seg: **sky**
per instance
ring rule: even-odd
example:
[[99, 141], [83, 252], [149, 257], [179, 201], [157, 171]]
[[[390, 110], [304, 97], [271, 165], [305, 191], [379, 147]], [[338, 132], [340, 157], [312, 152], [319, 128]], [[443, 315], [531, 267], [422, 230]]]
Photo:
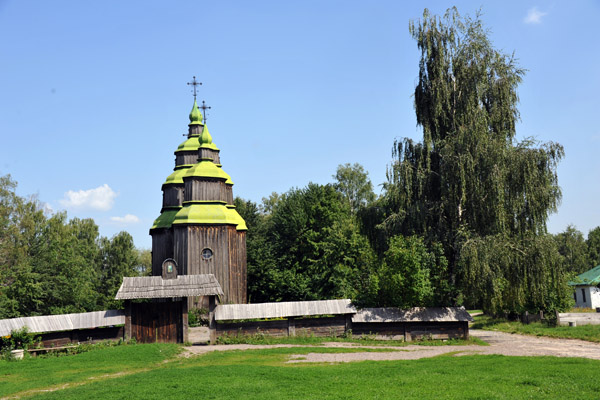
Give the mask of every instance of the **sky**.
[[424, 2], [332, 0], [118, 1], [0, 0], [0, 175], [10, 174], [18, 184], [17, 193], [22, 196], [36, 195], [49, 212], [67, 211], [69, 217], [94, 218], [103, 236], [110, 237], [122, 230], [130, 231], [138, 248], [151, 248], [150, 225], [160, 213], [162, 198], [161, 185], [174, 167], [174, 151], [185, 138], [193, 97], [188, 83], [194, 75], [202, 84], [197, 97], [211, 107], [206, 120], [215, 144], [221, 149], [221, 163], [234, 182], [234, 195], [257, 202], [273, 192], [281, 193], [310, 183], [331, 183], [338, 164], [359, 163], [366, 169], [379, 194], [390, 161], [393, 141], [405, 137], [421, 140], [422, 132], [416, 123], [412, 97], [418, 74], [419, 52], [408, 31], [409, 21], [421, 18], [425, 7], [438, 16], [454, 5], [462, 15], [474, 15], [479, 10], [495, 47], [515, 56], [527, 73], [519, 88], [521, 121], [517, 127], [517, 137], [562, 143], [567, 154], [557, 169], [563, 197], [559, 211], [550, 217], [547, 229], [556, 234], [572, 224], [585, 234], [600, 224], [600, 156], [600, 23], [600, 4], [597, 0], [553, 1], [436, 1]]

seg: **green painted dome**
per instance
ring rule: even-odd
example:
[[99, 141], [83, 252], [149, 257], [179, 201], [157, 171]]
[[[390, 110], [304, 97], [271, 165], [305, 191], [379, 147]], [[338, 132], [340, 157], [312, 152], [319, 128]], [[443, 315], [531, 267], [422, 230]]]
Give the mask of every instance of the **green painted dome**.
[[168, 208], [163, 210], [158, 218], [154, 222], [150, 230], [154, 229], [165, 228], [170, 228], [173, 222], [176, 215], [180, 208], [176, 207], [177, 208]]
[[187, 203], [176, 214], [173, 221], [173, 225], [180, 224], [221, 224], [238, 225], [239, 221], [235, 217], [225, 205], [221, 203]]
[[212, 140], [212, 137], [209, 132], [208, 128], [205, 124], [202, 130], [202, 133], [199, 137], [199, 147], [202, 148], [206, 148], [214, 150], [219, 150]]
[[231, 180], [230, 176], [226, 173], [220, 168], [215, 165], [212, 161], [202, 160], [187, 170], [184, 177], [203, 177], [224, 179], [226, 181]]
[[189, 115], [190, 123], [189, 125], [202, 125], [203, 117], [198, 106], [196, 102], [196, 100], [194, 100], [193, 108], [192, 109]]

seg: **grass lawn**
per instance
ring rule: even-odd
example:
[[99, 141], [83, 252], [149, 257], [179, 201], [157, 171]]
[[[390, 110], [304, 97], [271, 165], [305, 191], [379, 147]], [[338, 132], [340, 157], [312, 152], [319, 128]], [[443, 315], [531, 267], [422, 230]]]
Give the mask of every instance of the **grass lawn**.
[[0, 360], [0, 398], [18, 392], [78, 382], [84, 382], [92, 377], [98, 377], [117, 373], [130, 372], [147, 368], [152, 368], [163, 361], [174, 357], [182, 348], [175, 344], [153, 344], [151, 345], [124, 345], [113, 347], [98, 348], [84, 353], [66, 356], [45, 358], [30, 358], [20, 361], [10, 361]]
[[517, 333], [538, 336], [545, 336], [559, 338], [563, 338], [578, 339], [595, 342], [600, 342], [600, 325], [583, 325], [574, 327], [564, 326], [550, 326], [545, 323], [536, 322], [528, 325], [515, 321], [508, 321], [501, 319], [494, 319], [488, 316], [483, 315], [474, 317], [475, 321], [470, 328], [479, 329], [493, 330], [511, 333]]
[[[446, 356], [410, 361], [370, 361], [336, 364], [285, 364], [290, 355], [314, 352], [343, 352], [357, 349], [305, 348], [281, 348], [261, 350], [214, 352], [191, 358], [173, 358], [178, 349], [167, 345], [133, 345], [92, 351], [78, 355], [0, 364], [1, 378], [1, 396], [7, 396], [26, 389], [25, 384], [33, 380], [37, 389], [56, 385], [62, 382], [72, 382], [73, 386], [51, 392], [39, 392], [34, 398], [65, 399], [99, 398], [108, 399], [232, 399], [352, 399], [393, 398], [452, 399], [577, 398], [596, 397], [600, 387], [597, 377], [600, 361], [570, 358], [483, 356]], [[122, 376], [101, 376], [120, 372], [132, 372]], [[31, 376], [38, 368], [39, 380]]]

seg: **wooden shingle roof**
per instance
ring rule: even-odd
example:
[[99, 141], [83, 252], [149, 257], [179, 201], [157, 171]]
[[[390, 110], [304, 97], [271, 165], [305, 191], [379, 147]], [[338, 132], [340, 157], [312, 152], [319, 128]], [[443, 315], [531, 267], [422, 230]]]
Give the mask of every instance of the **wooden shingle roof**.
[[373, 322], [443, 322], [466, 321], [473, 321], [471, 315], [466, 311], [464, 307], [416, 307], [409, 309], [402, 309], [389, 307], [387, 308], [365, 308], [356, 313], [352, 318], [352, 323]]
[[98, 327], [125, 324], [125, 315], [123, 310], [108, 310], [92, 312], [28, 317], [24, 317], [0, 320], [0, 336], [10, 335], [11, 331], [20, 329], [26, 326], [30, 332], [35, 333], [46, 332], [65, 331], [77, 329], [85, 329]]
[[351, 314], [356, 313], [356, 310], [349, 299], [333, 300], [309, 301], [244, 304], [230, 304], [217, 306], [215, 313], [215, 317], [216, 321], [247, 319], [259, 319], [289, 317], [319, 315], [328, 315]]
[[213, 274], [204, 274], [202, 275], [180, 275], [175, 279], [164, 279], [160, 276], [142, 277], [125, 277], [115, 299], [122, 300], [152, 298], [171, 298], [197, 296], [215, 295], [220, 296], [224, 295], [223, 291]]

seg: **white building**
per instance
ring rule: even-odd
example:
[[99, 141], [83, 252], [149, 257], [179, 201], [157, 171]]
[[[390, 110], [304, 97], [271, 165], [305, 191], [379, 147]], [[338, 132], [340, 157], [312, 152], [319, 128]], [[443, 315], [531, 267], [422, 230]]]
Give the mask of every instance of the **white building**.
[[600, 307], [600, 289], [598, 286], [600, 283], [600, 265], [579, 275], [575, 279], [569, 283], [574, 289], [574, 298], [576, 303], [576, 307], [583, 308], [596, 308]]

